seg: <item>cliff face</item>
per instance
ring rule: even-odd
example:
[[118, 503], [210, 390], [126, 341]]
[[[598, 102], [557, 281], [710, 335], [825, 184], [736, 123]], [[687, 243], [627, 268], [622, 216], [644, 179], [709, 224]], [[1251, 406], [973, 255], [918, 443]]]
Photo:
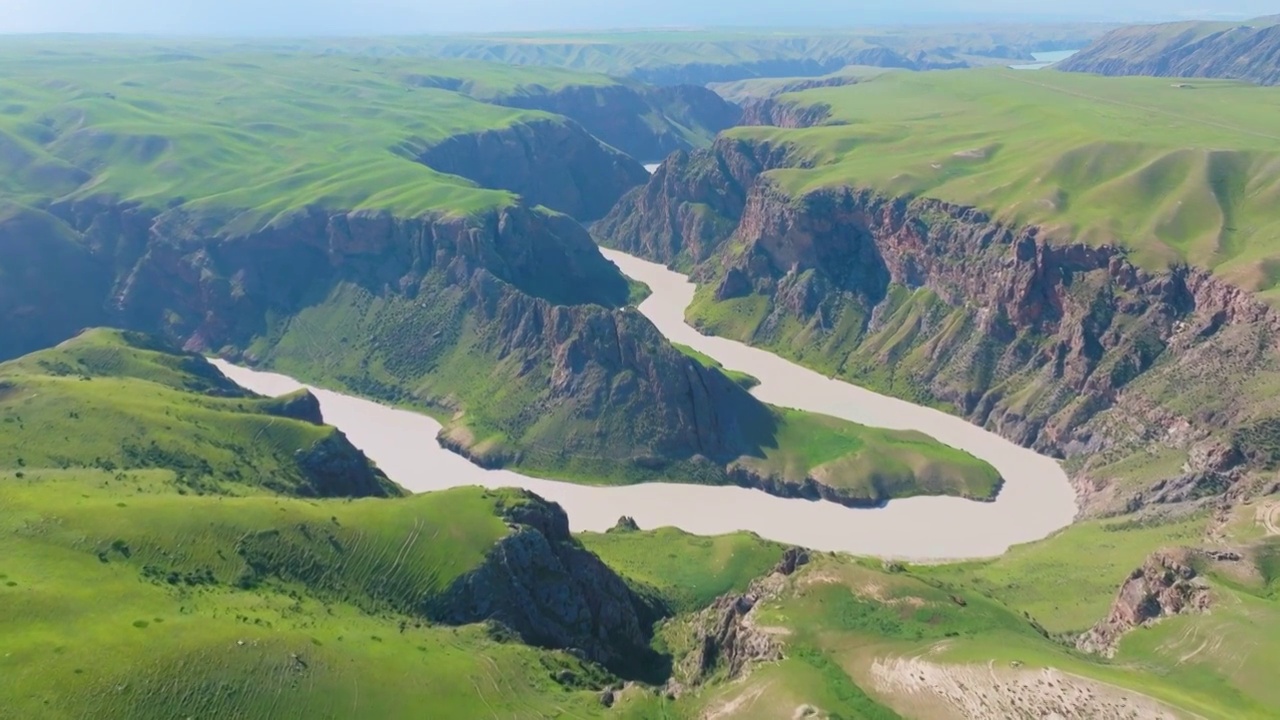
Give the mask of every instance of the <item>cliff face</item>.
[[741, 126], [773, 126], [785, 128], [806, 128], [826, 123], [830, 117], [830, 107], [824, 104], [802, 104], [789, 102], [771, 97], [750, 100], [743, 103], [743, 116]]
[[1078, 639], [1076, 644], [1081, 650], [1112, 656], [1124, 634], [1135, 628], [1152, 624], [1162, 619], [1186, 613], [1203, 612], [1210, 606], [1211, 596], [1208, 584], [1200, 578], [1192, 565], [1192, 552], [1167, 550], [1155, 553], [1144, 562], [1143, 566], [1134, 570], [1120, 588], [1107, 617]]
[[1066, 71], [1095, 73], [1105, 75], [1143, 75], [1186, 78], [1198, 77], [1239, 79], [1265, 85], [1280, 84], [1280, 25], [1273, 19], [1223, 28], [1194, 23], [1132, 27], [1113, 31], [1061, 64], [1059, 68]]
[[422, 610], [432, 620], [453, 624], [493, 621], [513, 631], [526, 643], [542, 647], [577, 650], [590, 659], [626, 675], [640, 670], [653, 653], [649, 646], [653, 623], [659, 618], [660, 610], [647, 604], [617, 574], [570, 535], [567, 516], [558, 505], [530, 496], [525, 503], [508, 509], [506, 514], [514, 532], [498, 543], [481, 566], [453, 582], [441, 596], [431, 599]]
[[722, 130], [739, 124], [741, 110], [711, 91], [698, 85], [676, 85], [668, 87], [635, 86], [619, 84], [599, 87], [584, 85], [570, 86], [555, 92], [518, 94], [498, 97], [492, 101], [506, 106], [547, 111], [571, 118], [597, 138], [639, 160], [658, 160], [675, 151], [692, 149], [696, 140], [709, 139]]
[[649, 174], [633, 159], [599, 143], [577, 123], [547, 119], [543, 121], [521, 123], [505, 129], [455, 136], [434, 146], [421, 155], [420, 161], [437, 171], [468, 178], [482, 187], [507, 190], [521, 195], [529, 205], [544, 205], [582, 220], [596, 219], [606, 213], [623, 193], [647, 180]]
[[[0, 315], [3, 319], [3, 329], [0, 333], [0, 359], [13, 358], [61, 342], [82, 329], [103, 324], [107, 316], [101, 302], [111, 283], [110, 273], [92, 255], [57, 219], [37, 210], [15, 208], [7, 211], [0, 209]], [[44, 273], [49, 268], [57, 268], [60, 276], [75, 278], [74, 282], [60, 282]]]
[[[1133, 484], [1111, 464], [1148, 453], [1185, 452], [1277, 411], [1261, 387], [1277, 371], [1280, 317], [1247, 294], [1191, 267], [1155, 274], [1134, 267], [1117, 248], [1049, 243], [1032, 228], [1009, 228], [977, 210], [930, 200], [891, 199], [868, 190], [831, 189], [794, 198], [738, 169], [775, 166], [786, 159], [767, 149], [720, 145], [694, 161], [672, 157], [644, 189], [629, 194], [595, 232], [603, 243], [662, 262], [690, 266], [703, 289], [690, 314], [705, 329], [759, 344], [833, 374], [919, 402], [938, 403], [1017, 442], [1071, 459], [1088, 513], [1132, 510], [1148, 502], [1185, 502], [1244, 491], [1254, 479], [1239, 452], [1209, 453], [1224, 462], [1191, 463], [1152, 484]], [[748, 321], [727, 321], [717, 305], [739, 303], [758, 309], [762, 300], [766, 311]], [[696, 222], [700, 203], [720, 215], [718, 223]]]
[[658, 167], [646, 185], [626, 194], [607, 216], [593, 226], [593, 235], [608, 246], [660, 262], [687, 267], [708, 259], [716, 248], [734, 232], [745, 208], [747, 194], [762, 171], [785, 163], [787, 150], [720, 137], [711, 149], [674, 154]]
[[[551, 469], [574, 463], [582, 472], [642, 479], [679, 468], [689, 477], [724, 483], [726, 464], [743, 453], [757, 453], [773, 421], [768, 409], [719, 372], [704, 368], [677, 351], [639, 313], [619, 309], [630, 293], [625, 279], [601, 254], [582, 227], [567, 217], [514, 206], [476, 217], [406, 219], [372, 213], [301, 212], [249, 232], [226, 232], [224, 220], [176, 211], [157, 213], [101, 201], [54, 206], [59, 228], [94, 273], [109, 279], [98, 292], [78, 294], [70, 325], [97, 321], [156, 333], [189, 350], [215, 352], [247, 362], [286, 366], [311, 382], [326, 382], [377, 398], [432, 406], [447, 418], [447, 443], [485, 465], [500, 465], [517, 461]], [[37, 255], [25, 267], [48, 284], [62, 269], [41, 265]], [[316, 476], [323, 477], [335, 453], [322, 452]]]

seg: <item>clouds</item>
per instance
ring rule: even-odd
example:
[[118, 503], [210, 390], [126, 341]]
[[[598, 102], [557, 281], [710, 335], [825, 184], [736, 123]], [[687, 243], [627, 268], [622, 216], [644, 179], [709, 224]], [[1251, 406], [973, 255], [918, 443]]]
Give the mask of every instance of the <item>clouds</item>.
[[1187, 6], [1160, 0], [1056, 0], [1034, 3], [1017, 0], [715, 0], [0, 0], [0, 32], [101, 32], [222, 35], [352, 35], [675, 26], [800, 25], [820, 26], [894, 23], [1056, 19], [1168, 19], [1207, 15], [1245, 17], [1275, 11], [1269, 0], [1222, 0], [1211, 11], [1198, 5], [1204, 0], [1191, 0]]

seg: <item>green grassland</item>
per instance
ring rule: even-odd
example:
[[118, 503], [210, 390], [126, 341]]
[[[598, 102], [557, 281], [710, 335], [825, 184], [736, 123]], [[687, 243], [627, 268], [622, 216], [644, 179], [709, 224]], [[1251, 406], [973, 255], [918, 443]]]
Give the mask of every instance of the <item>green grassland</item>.
[[164, 483], [131, 476], [124, 488], [108, 472], [84, 471], [0, 476], [4, 504], [0, 596], [5, 652], [0, 664], [0, 717], [235, 717], [402, 716], [431, 710], [457, 716], [535, 716], [562, 708], [585, 716], [600, 707], [593, 694], [552, 680], [561, 670], [581, 678], [601, 673], [566, 654], [493, 641], [482, 627], [449, 628], [424, 625], [413, 607], [477, 564], [507, 528], [494, 512], [504, 495], [466, 489], [401, 500], [315, 501], [260, 496], [239, 498], [179, 496]]
[[783, 96], [786, 100], [830, 105], [834, 124], [805, 129], [739, 128], [730, 135], [789, 145], [795, 158], [813, 164], [813, 168], [778, 170], [769, 175], [793, 193], [834, 185], [869, 186], [890, 194], [927, 196], [983, 208], [999, 219], [1018, 224], [1037, 224], [1062, 240], [1124, 245], [1138, 264], [1158, 270], [1182, 262], [1208, 268], [1232, 282], [1271, 299], [1278, 280], [1276, 245], [1270, 240], [1280, 234], [1274, 208], [1280, 197], [1279, 135], [1273, 121], [1280, 109], [1280, 91], [1227, 81], [1191, 81], [1186, 88], [1155, 78], [1106, 78], [1066, 73], [990, 69], [947, 73], [886, 73], [849, 87], [815, 89]]
[[681, 612], [692, 612], [707, 606], [719, 596], [727, 593], [745, 591], [750, 581], [768, 573], [782, 555], [785, 546], [748, 533], [708, 537], [694, 536], [674, 528], [662, 528], [648, 531], [616, 530], [605, 533], [586, 533], [579, 536], [585, 547], [595, 553], [611, 567], [638, 586], [648, 588]]
[[[263, 399], [239, 389], [199, 356], [174, 354], [141, 335], [108, 330], [91, 330], [57, 347], [0, 365], [0, 469], [33, 475], [87, 465], [108, 474], [142, 470], [159, 472], [180, 492], [237, 494], [265, 489], [292, 494], [329, 494], [333, 491], [314, 486], [299, 458], [319, 445], [336, 439], [336, 429], [287, 416], [285, 410], [293, 398]], [[369, 492], [396, 495], [402, 492], [378, 472]], [[127, 487], [128, 479], [116, 479]]]
[[[1114, 660], [1083, 654], [1073, 649], [1067, 627], [1083, 629], [1104, 616], [1117, 587], [1151, 550], [1198, 540], [1203, 517], [1160, 523], [1093, 522], [1016, 550], [1007, 557], [985, 563], [909, 567], [832, 555], [819, 555], [787, 583], [783, 592], [756, 609], [753, 624], [769, 628], [783, 643], [785, 659], [756, 668], [744, 682], [714, 680], [699, 690], [658, 706], [669, 717], [695, 717], [728, 707], [736, 708], [735, 718], [785, 718], [806, 704], [829, 716], [864, 718], [933, 717], [938, 707], [919, 704], [919, 698], [883, 685], [871, 669], [874, 663], [916, 658], [950, 671], [982, 670], [959, 682], [982, 682], [989, 668], [1014, 676], [1051, 667], [1074, 678], [1098, 682], [1093, 691], [1121, 690], [1161, 702], [1184, 718], [1271, 718], [1277, 693], [1265, 668], [1274, 667], [1279, 620], [1274, 569], [1269, 563], [1280, 544], [1268, 543], [1257, 567], [1273, 569], [1246, 583], [1214, 575], [1209, 576], [1215, 604], [1211, 613], [1172, 618], [1128, 634]], [[643, 549], [657, 536], [684, 549], [692, 540], [672, 531], [591, 535], [587, 541], [631, 578], [669, 578], [669, 559]], [[686, 615], [665, 623], [659, 638], [679, 656], [696, 642]], [[733, 546], [735, 557], [750, 558], [745, 538], [703, 540], [704, 554], [689, 553], [689, 567], [700, 567], [708, 551], [720, 554]], [[968, 690], [984, 694], [998, 688], [978, 685]], [[1008, 582], [998, 586], [989, 581], [997, 574]]]
[[832, 417], [772, 407], [778, 422], [774, 444], [766, 447], [763, 458], [744, 458], [738, 462], [747, 468], [792, 482], [803, 482], [807, 477], [835, 489], [844, 497], [872, 504], [921, 495], [943, 495], [985, 500], [994, 500], [1002, 484], [999, 474], [993, 467], [967, 453], [939, 443], [923, 433], [886, 430], [859, 425]]
[[[1231, 532], [1254, 539], [1243, 574], [1204, 569], [1216, 597], [1212, 613], [1171, 619], [1126, 637], [1115, 660], [1102, 660], [1068, 649], [1071, 635], [1104, 615], [1115, 589], [1152, 549], [1198, 542], [1206, 519], [1094, 521], [988, 561], [938, 566], [902, 566], [829, 554], [818, 555], [754, 612], [753, 623], [776, 633], [785, 659], [759, 666], [742, 682], [714, 673], [707, 684], [673, 699], [643, 683], [624, 690], [609, 708], [599, 701], [599, 690], [619, 680], [568, 652], [530, 648], [482, 625], [451, 627], [426, 622], [422, 609], [459, 577], [478, 567], [510, 530], [504, 510], [532, 500], [520, 492], [463, 488], [407, 498], [301, 498], [287, 478], [297, 439], [333, 431], [283, 416], [292, 406], [239, 393], [202, 360], [117, 331], [92, 331], [59, 347], [0, 366], [0, 419], [6, 420], [4, 458], [23, 452], [0, 471], [0, 718], [343, 717], [376, 716], [698, 718], [741, 700], [736, 717], [785, 718], [806, 704], [831, 717], [896, 718], [905, 698], [876, 680], [872, 663], [920, 655], [943, 667], [1050, 667], [1146, 695], [1205, 718], [1265, 718], [1278, 699], [1266, 668], [1274, 667], [1280, 621], [1280, 542], [1263, 540], [1243, 514]], [[654, 648], [679, 660], [695, 640], [692, 616], [723, 593], [740, 593], [775, 566], [783, 547], [747, 533], [705, 538], [668, 528], [581, 535], [581, 542], [642, 593], [673, 613], [659, 626]], [[133, 467], [111, 449], [135, 430], [155, 439], [160, 462]], [[177, 482], [187, 456], [199, 458], [205, 475], [199, 488]], [[14, 445], [10, 432], [17, 423], [42, 426], [43, 434]], [[245, 460], [228, 460], [229, 446]]]
[[[377, 209], [409, 217], [430, 213], [464, 214], [512, 202], [508, 193], [478, 189], [467, 181], [433, 171], [416, 158], [432, 144], [461, 133], [504, 128], [521, 121], [552, 116], [486, 104], [454, 92], [421, 86], [413, 76], [432, 73], [430, 65], [296, 57], [95, 56], [91, 62], [75, 53], [67, 57], [18, 54], [11, 48], [1, 60], [5, 105], [0, 110], [0, 191], [20, 203], [104, 196], [160, 209], [182, 204], [193, 210], [251, 213], [240, 222], [265, 222], [280, 214], [312, 205], [341, 209]], [[485, 78], [502, 77], [491, 68], [477, 63], [467, 68]]]

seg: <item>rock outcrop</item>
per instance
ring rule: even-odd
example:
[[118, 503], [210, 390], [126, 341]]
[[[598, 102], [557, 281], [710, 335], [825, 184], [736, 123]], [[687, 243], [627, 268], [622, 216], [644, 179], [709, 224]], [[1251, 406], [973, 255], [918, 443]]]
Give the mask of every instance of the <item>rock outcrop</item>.
[[542, 647], [575, 650], [587, 658], [624, 674], [637, 670], [653, 657], [648, 644], [653, 623], [661, 612], [648, 604], [599, 558], [582, 547], [569, 532], [568, 518], [559, 506], [529, 495], [523, 502], [506, 509], [506, 518], [513, 528], [511, 534], [498, 543], [481, 566], [453, 582], [441, 596], [431, 599], [422, 610], [434, 621], [452, 624], [494, 622], [517, 634], [526, 643]]
[[1011, 227], [978, 210], [929, 199], [892, 198], [869, 189], [825, 188], [794, 198], [760, 177], [765, 170], [804, 164], [784, 147], [721, 138], [712, 149], [670, 157], [645, 186], [629, 193], [593, 231], [600, 243], [687, 270], [712, 293], [705, 303], [766, 301], [767, 312], [749, 325], [722, 325], [702, 318], [696, 302], [692, 319], [708, 330], [767, 347], [815, 367], [918, 402], [943, 403], [954, 411], [1021, 444], [1060, 456], [1081, 458], [1076, 477], [1088, 513], [1123, 512], [1156, 501], [1178, 502], [1221, 495], [1256, 464], [1226, 468], [1230, 453], [1214, 460], [1212, 469], [1194, 469], [1146, 487], [1119, 486], [1108, 466], [1124, 457], [1176, 448], [1185, 450], [1280, 414], [1280, 404], [1261, 388], [1280, 372], [1280, 316], [1246, 292], [1188, 266], [1155, 273], [1132, 265], [1123, 249], [1051, 240], [1034, 227]]
[[347, 497], [397, 497], [404, 493], [358, 449], [350, 441], [341, 431], [334, 430], [329, 436], [305, 450], [296, 451], [296, 460], [305, 482], [293, 489], [293, 494], [305, 497], [336, 498]]
[[746, 675], [754, 664], [783, 659], [783, 648], [774, 635], [755, 626], [750, 615], [760, 603], [776, 598], [785, 586], [787, 578], [809, 562], [808, 552], [799, 548], [790, 548], [768, 576], [752, 581], [746, 592], [723, 595], [692, 619], [694, 642], [692, 651], [679, 662], [675, 675], [667, 686], [668, 693], [677, 696], [704, 683], [713, 676], [720, 675], [727, 680], [734, 680]]
[[1192, 564], [1192, 551], [1177, 551], [1167, 550], [1155, 553], [1146, 560], [1141, 568], [1135, 569], [1121, 587], [1106, 618], [1078, 639], [1076, 644], [1081, 650], [1112, 656], [1124, 634], [1135, 628], [1152, 624], [1162, 619], [1186, 613], [1206, 611], [1211, 602], [1211, 595], [1207, 584], [1198, 575]]
[[516, 92], [490, 99], [496, 104], [555, 113], [572, 119], [597, 138], [641, 161], [660, 160], [675, 151], [693, 149], [690, 135], [709, 139], [724, 129], [740, 124], [741, 110], [705, 87], [697, 85], [678, 85], [659, 87], [629, 83], [613, 85], [571, 85], [555, 91], [529, 92], [522, 88]]
[[607, 213], [622, 194], [646, 181], [649, 175], [638, 162], [612, 148], [602, 145], [576, 122], [556, 119], [518, 123], [508, 128], [454, 136], [431, 147], [418, 158], [421, 162], [440, 172], [464, 177], [483, 187], [510, 191], [521, 195], [528, 205], [543, 205], [583, 221], [596, 219]]
[[770, 97], [749, 100], [743, 103], [743, 114], [741, 125], [748, 126], [772, 126], [784, 128], [806, 128], [824, 124], [829, 121], [831, 114], [830, 106], [820, 103], [810, 103], [790, 102]]
[[1109, 33], [1058, 66], [1060, 70], [1108, 75], [1144, 75], [1181, 78], [1223, 78], [1244, 80], [1264, 85], [1280, 84], [1280, 16], [1233, 25], [1222, 23], [1182, 23], [1124, 28]]

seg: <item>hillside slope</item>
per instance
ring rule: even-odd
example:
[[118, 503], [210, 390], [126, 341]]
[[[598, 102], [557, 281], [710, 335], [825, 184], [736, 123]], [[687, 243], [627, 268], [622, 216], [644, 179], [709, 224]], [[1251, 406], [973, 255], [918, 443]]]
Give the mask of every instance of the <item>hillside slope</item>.
[[1182, 23], [1124, 28], [1110, 32], [1056, 67], [1064, 71], [1093, 73], [1105, 75], [1145, 75], [1186, 78], [1220, 78], [1242, 80], [1264, 85], [1280, 85], [1280, 17], [1258, 18], [1243, 24], [1209, 23]]
[[[402, 84], [402, 65], [322, 63], [319, 69], [298, 58], [256, 58], [274, 69], [226, 60], [184, 59], [180, 68], [107, 56], [81, 73], [23, 58], [11, 64], [32, 70], [8, 80], [20, 102], [0, 123], [14, 150], [0, 225], [0, 316], [11, 330], [0, 337], [0, 359], [51, 345], [86, 326], [109, 325], [156, 334], [181, 347], [287, 371], [301, 379], [433, 412], [446, 426], [444, 443], [485, 466], [513, 465], [574, 481], [617, 483], [664, 479], [768, 486], [790, 494], [837, 488], [842, 501], [865, 504], [924, 492], [991, 498], [1000, 484], [990, 466], [926, 440], [898, 443], [909, 465], [941, 468], [937, 484], [890, 461], [814, 487], [809, 472], [846, 456], [867, 455], [868, 429], [827, 419], [788, 416], [765, 406], [715, 368], [704, 367], [671, 347], [642, 315], [624, 308], [633, 289], [573, 218], [537, 202], [590, 218], [648, 176], [638, 164], [565, 118], [483, 104], [451, 90]], [[831, 441], [815, 454], [799, 427]], [[885, 442], [873, 442], [881, 457], [896, 460]], [[356, 114], [345, 104], [348, 97], [365, 98]], [[222, 92], [238, 93], [234, 107], [224, 107]], [[563, 72], [548, 72], [548, 87], [565, 80]]]
[[[914, 401], [949, 409], [1021, 443], [1065, 457], [1088, 514], [1111, 514], [1154, 504], [1229, 504], [1274, 488], [1267, 446], [1278, 362], [1273, 283], [1263, 273], [1276, 259], [1269, 229], [1280, 220], [1266, 199], [1277, 188], [1273, 152], [1261, 119], [1278, 98], [1271, 90], [1219, 83], [1212, 90], [1240, 100], [1222, 113], [1204, 106], [1186, 107], [1173, 124], [1157, 103], [1168, 83], [1142, 79], [1110, 81], [1058, 73], [1027, 82], [1000, 70], [951, 75], [887, 74], [849, 87], [813, 90], [787, 96], [789, 103], [826, 108], [831, 124], [799, 129], [735, 128], [707, 151], [674, 155], [658, 169], [647, 186], [629, 193], [593, 231], [602, 243], [690, 271], [700, 285], [689, 319], [704, 330], [762, 346], [820, 370]], [[1081, 99], [1100, 108], [1097, 114], [1079, 112]]]
[[139, 470], [184, 492], [223, 494], [269, 491], [302, 497], [393, 497], [404, 494], [338, 431], [323, 424], [318, 401], [307, 392], [281, 399], [258, 398], [225, 378], [201, 356], [177, 352], [148, 336], [111, 330], [91, 330], [52, 349], [0, 364], [0, 410], [5, 430], [0, 436], [0, 469], [34, 476], [90, 467], [103, 476]]

